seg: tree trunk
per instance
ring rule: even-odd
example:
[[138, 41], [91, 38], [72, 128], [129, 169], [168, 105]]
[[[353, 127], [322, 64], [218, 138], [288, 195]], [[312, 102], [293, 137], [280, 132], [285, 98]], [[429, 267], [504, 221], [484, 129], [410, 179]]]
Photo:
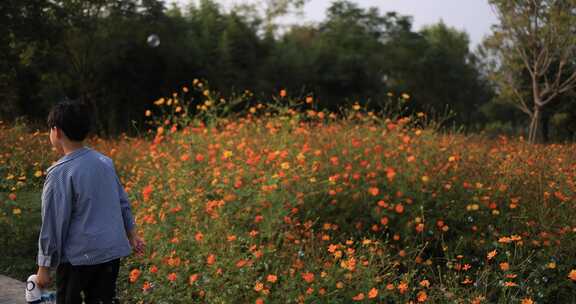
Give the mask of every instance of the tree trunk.
[[534, 108], [534, 110], [533, 114], [531, 118], [531, 122], [529, 127], [528, 142], [532, 144], [536, 143], [537, 142], [537, 138], [541, 127], [541, 111], [540, 107], [536, 105]]

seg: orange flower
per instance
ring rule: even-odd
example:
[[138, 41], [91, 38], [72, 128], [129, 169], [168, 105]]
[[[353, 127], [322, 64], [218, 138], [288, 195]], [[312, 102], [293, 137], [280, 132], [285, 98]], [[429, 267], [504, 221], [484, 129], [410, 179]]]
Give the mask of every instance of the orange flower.
[[398, 286], [397, 288], [400, 293], [400, 294], [404, 294], [408, 289], [408, 284], [405, 282], [401, 282]]
[[148, 281], [146, 281], [143, 283], [142, 290], [144, 292], [146, 292], [151, 289], [152, 286], [151, 285]]
[[378, 295], [378, 289], [374, 288], [373, 288], [369, 291], [368, 296], [368, 298], [372, 299], [377, 297]]
[[204, 236], [202, 232], [197, 232], [195, 235], [195, 240], [199, 242], [203, 240]]
[[189, 284], [191, 285], [198, 280], [199, 276], [198, 274], [193, 274], [189, 276]]
[[390, 291], [395, 289], [395, 288], [394, 284], [390, 283], [389, 282], [386, 286], [386, 289]]
[[568, 275], [568, 278], [571, 280], [576, 282], [576, 269], [572, 269]]
[[141, 273], [142, 272], [138, 269], [134, 269], [130, 272], [129, 277], [129, 281], [132, 283], [134, 283], [139, 277]]
[[172, 282], [176, 280], [177, 278], [177, 274], [175, 273], [171, 273], [167, 275], [167, 279]]
[[150, 268], [150, 273], [157, 273], [158, 269], [156, 265], [152, 265]]
[[494, 250], [490, 252], [487, 255], [487, 259], [490, 260], [494, 258], [497, 254], [497, 250]]
[[211, 265], [215, 263], [216, 259], [216, 258], [214, 254], [210, 254], [207, 258], [206, 263], [209, 265]]
[[355, 301], [360, 301], [364, 300], [365, 296], [364, 293], [359, 293], [359, 294], [353, 297], [352, 299]]
[[264, 300], [262, 298], [258, 298], [257, 300], [256, 298], [255, 304], [264, 304]]
[[257, 292], [259, 292], [263, 290], [264, 288], [264, 284], [258, 281], [257, 281], [254, 287], [254, 290]]
[[405, 212], [404, 211], [404, 207], [403, 205], [399, 203], [399, 205], [398, 203], [395, 207], [395, 211], [400, 214], [401, 213]]
[[386, 176], [390, 183], [391, 182], [393, 181], [396, 174], [395, 170], [392, 168], [387, 168], [386, 171]]
[[425, 279], [421, 281], [420, 281], [419, 285], [423, 287], [429, 288], [428, 287], [430, 286], [430, 282], [426, 279]]
[[428, 298], [427, 293], [424, 291], [420, 291], [419, 293], [418, 291], [417, 297], [417, 301], [420, 302], [425, 302]]
[[275, 283], [277, 280], [277, 276], [273, 274], [269, 274], [267, 277], [267, 281], [271, 283]]
[[241, 259], [236, 263], [236, 267], [240, 268], [246, 265], [248, 261], [243, 259]]
[[528, 298], [525, 298], [521, 300], [521, 304], [532, 304], [534, 303], [532, 299]]
[[148, 185], [144, 187], [142, 191], [143, 199], [144, 203], [145, 202], [149, 201], [151, 193], [153, 192], [153, 188], [152, 185]]
[[305, 272], [301, 274], [301, 277], [308, 283], [312, 283], [314, 280], [314, 274], [310, 272]]
[[368, 191], [369, 191], [369, 193], [373, 196], [377, 196], [379, 193], [379, 189], [376, 187], [370, 187]]
[[509, 264], [510, 263], [504, 262], [502, 263], [500, 263], [499, 266], [502, 271], [508, 271], [510, 267]]
[[515, 283], [510, 281], [508, 281], [504, 283], [504, 286], [507, 287], [514, 287], [519, 286]]

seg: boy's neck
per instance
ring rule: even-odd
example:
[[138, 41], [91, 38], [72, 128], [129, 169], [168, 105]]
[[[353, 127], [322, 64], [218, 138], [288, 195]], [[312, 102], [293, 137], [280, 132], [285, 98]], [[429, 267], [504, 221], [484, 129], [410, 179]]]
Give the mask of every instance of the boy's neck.
[[84, 147], [84, 143], [82, 142], [70, 142], [65, 145], [62, 146], [62, 148], [65, 156], [75, 151]]

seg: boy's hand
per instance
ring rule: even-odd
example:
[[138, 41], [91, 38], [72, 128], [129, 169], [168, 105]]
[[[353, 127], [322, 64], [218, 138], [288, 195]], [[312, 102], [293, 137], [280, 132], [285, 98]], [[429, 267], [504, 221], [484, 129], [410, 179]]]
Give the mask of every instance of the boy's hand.
[[136, 228], [129, 233], [128, 238], [131, 246], [136, 253], [136, 254], [140, 256], [144, 254], [144, 250], [145, 244], [142, 238], [136, 234]]
[[44, 288], [49, 286], [51, 282], [51, 279], [48, 267], [44, 267], [40, 266], [38, 269], [37, 274], [37, 283], [39, 287], [43, 289]]

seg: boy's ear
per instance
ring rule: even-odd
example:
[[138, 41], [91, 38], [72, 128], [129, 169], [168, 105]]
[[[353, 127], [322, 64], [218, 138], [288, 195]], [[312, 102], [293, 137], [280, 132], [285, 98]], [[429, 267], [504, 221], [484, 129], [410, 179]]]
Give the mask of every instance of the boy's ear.
[[58, 139], [61, 139], [63, 135], [63, 133], [61, 129], [55, 126], [54, 128], [53, 126], [55, 134]]

